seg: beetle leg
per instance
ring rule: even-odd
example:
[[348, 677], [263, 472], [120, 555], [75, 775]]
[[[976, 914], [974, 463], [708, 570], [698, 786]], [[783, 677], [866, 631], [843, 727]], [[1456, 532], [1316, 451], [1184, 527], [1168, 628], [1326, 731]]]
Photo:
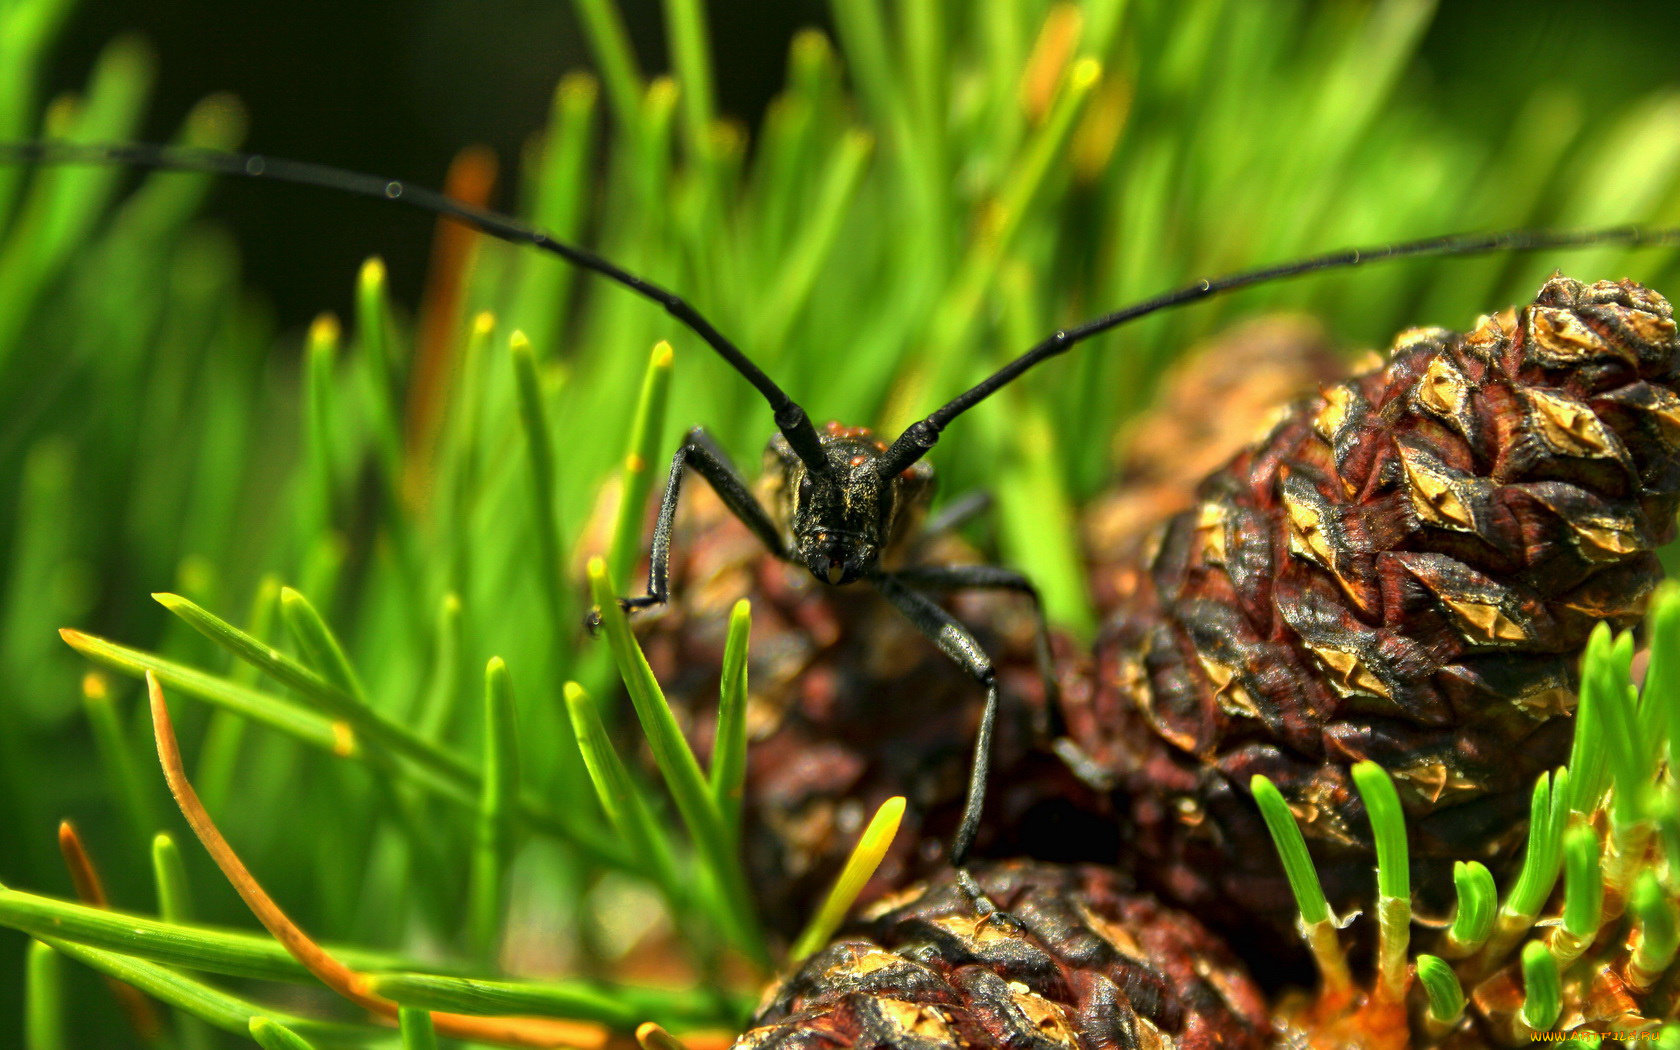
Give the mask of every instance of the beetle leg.
[[998, 704], [998, 688], [992, 663], [969, 630], [929, 598], [905, 585], [897, 574], [880, 573], [869, 578], [885, 598], [898, 609], [943, 652], [964, 668], [986, 691], [986, 701], [978, 731], [962, 815], [948, 854], [950, 863], [962, 870], [979, 825], [989, 770], [992, 738]]
[[932, 566], [909, 569], [897, 574], [901, 580], [932, 590], [989, 589], [1013, 590], [1032, 599], [1036, 620], [1036, 655], [1045, 690], [1045, 711], [1037, 728], [1050, 743], [1051, 749], [1078, 779], [1099, 792], [1111, 791], [1116, 783], [1114, 775], [1086, 753], [1066, 732], [1063, 722], [1059, 688], [1051, 657], [1047, 623], [1038, 591], [1028, 578], [1013, 570], [995, 566]]
[[[650, 553], [647, 593], [619, 599], [620, 605], [628, 611], [664, 604], [669, 600], [669, 563], [672, 533], [685, 467], [691, 468], [710, 484], [727, 508], [756, 535], [771, 553], [785, 560], [788, 556], [775, 524], [726, 455], [702, 428], [697, 427], [690, 430], [672, 459], [667, 482], [662, 495]], [[592, 612], [587, 623], [593, 631], [599, 624], [599, 614]]]
[[[1038, 590], [1026, 576], [1014, 570], [991, 565], [962, 565], [958, 566], [920, 566], [906, 569], [893, 574], [901, 581], [921, 589], [945, 593], [958, 590], [1006, 590], [1025, 595], [1032, 602], [1035, 619], [1035, 657], [1045, 689], [1045, 723], [1060, 722], [1060, 693], [1051, 655], [1048, 626]], [[1037, 726], [1047, 738], [1052, 735], [1051, 724]]]

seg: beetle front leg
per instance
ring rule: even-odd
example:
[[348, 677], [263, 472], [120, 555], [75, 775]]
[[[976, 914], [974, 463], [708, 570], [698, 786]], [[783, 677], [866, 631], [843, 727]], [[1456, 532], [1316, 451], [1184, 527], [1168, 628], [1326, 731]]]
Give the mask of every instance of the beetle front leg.
[[1066, 732], [1049, 640], [1048, 624], [1037, 587], [1023, 574], [1004, 567], [984, 565], [924, 566], [907, 569], [894, 574], [901, 582], [940, 592], [963, 590], [1006, 590], [1024, 595], [1032, 601], [1035, 620], [1035, 656], [1045, 692], [1044, 718], [1035, 720], [1035, 727], [1049, 742], [1052, 750], [1081, 782], [1100, 792], [1111, 791], [1115, 785], [1114, 774], [1088, 755]]
[[[650, 553], [647, 592], [643, 595], [620, 598], [618, 603], [627, 611], [665, 604], [669, 598], [669, 565], [672, 533], [685, 467], [691, 468], [710, 484], [727, 508], [755, 534], [772, 554], [785, 560], [788, 556], [777, 529], [767, 513], [723, 452], [702, 428], [697, 427], [690, 430], [672, 459], [667, 481], [662, 495]], [[599, 624], [599, 614], [591, 612], [588, 623], [592, 630]]]

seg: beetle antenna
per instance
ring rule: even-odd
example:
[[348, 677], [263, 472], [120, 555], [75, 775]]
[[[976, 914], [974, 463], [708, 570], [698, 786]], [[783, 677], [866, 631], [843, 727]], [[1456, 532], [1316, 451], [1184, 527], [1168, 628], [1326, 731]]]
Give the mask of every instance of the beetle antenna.
[[582, 269], [604, 277], [657, 304], [706, 343], [760, 392], [772, 408], [775, 424], [808, 469], [822, 476], [829, 472], [828, 460], [807, 413], [691, 304], [673, 292], [629, 272], [589, 250], [559, 240], [508, 215], [468, 205], [433, 190], [390, 179], [323, 165], [255, 154], [143, 143], [90, 144], [45, 140], [0, 143], [0, 164], [124, 166], [167, 171], [200, 172], [319, 187], [371, 198], [395, 201], [460, 222], [500, 240], [549, 252]]
[[1038, 364], [1094, 336], [1156, 312], [1255, 285], [1320, 271], [1349, 268], [1376, 261], [1423, 256], [1465, 256], [1497, 252], [1571, 248], [1604, 244], [1639, 246], [1680, 246], [1680, 229], [1625, 226], [1591, 230], [1561, 231], [1525, 229], [1444, 236], [1373, 247], [1345, 249], [1303, 259], [1202, 280], [1119, 309], [1070, 328], [1058, 330], [990, 376], [907, 428], [892, 444], [882, 458], [881, 473], [889, 478], [918, 461], [938, 442], [941, 432], [952, 420]]

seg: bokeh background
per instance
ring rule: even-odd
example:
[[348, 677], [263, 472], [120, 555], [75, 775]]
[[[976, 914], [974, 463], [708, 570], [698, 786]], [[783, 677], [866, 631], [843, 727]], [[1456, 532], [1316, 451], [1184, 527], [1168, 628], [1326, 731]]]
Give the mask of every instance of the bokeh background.
[[[308, 0], [252, 10], [212, 0], [103, 0], [79, 5], [47, 82], [58, 90], [80, 85], [97, 50], [120, 32], [138, 32], [158, 54], [161, 76], [146, 127], [152, 138], [167, 134], [180, 113], [212, 91], [229, 90], [250, 106], [253, 149], [438, 185], [455, 150], [482, 142], [509, 159], [544, 121], [549, 91], [562, 72], [592, 64], [571, 6], [559, 0], [484, 3], [479, 0], [379, 0], [350, 4]], [[1437, 114], [1470, 134], [1498, 134], [1510, 118], [1513, 93], [1539, 81], [1558, 85], [1609, 106], [1675, 82], [1672, 42], [1680, 32], [1680, 9], [1661, 0], [1532, 4], [1516, 0], [1442, 4], [1417, 50], [1407, 83]], [[325, 195], [277, 194], [260, 188], [222, 187], [211, 208], [238, 232], [253, 284], [273, 300], [286, 323], [300, 326], [322, 308], [344, 309], [348, 301], [346, 276], [375, 248], [392, 264], [397, 289], [411, 300], [416, 296], [431, 230], [412, 216]], [[770, 99], [784, 84], [790, 36], [805, 25], [832, 30], [831, 14], [823, 0], [721, 0], [707, 4], [722, 111], [756, 128]], [[668, 68], [663, 16], [656, 0], [628, 0], [620, 5], [642, 68], [651, 73]], [[1318, 9], [1351, 8], [1341, 0], [1318, 0]]]

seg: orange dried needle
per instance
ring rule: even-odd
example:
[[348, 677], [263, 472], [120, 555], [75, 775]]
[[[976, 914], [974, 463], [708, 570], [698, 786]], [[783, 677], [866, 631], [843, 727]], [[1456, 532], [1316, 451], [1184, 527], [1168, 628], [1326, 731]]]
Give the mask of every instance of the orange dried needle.
[[1078, 7], [1069, 3], [1058, 3], [1050, 9], [1027, 61], [1020, 86], [1020, 97], [1023, 108], [1031, 120], [1038, 121], [1046, 115], [1077, 49], [1083, 28], [1083, 15]]
[[[480, 234], [450, 219], [438, 220], [420, 309], [416, 353], [408, 391], [405, 426], [405, 497], [412, 506], [422, 504], [427, 496], [435, 444], [444, 418], [447, 394], [461, 363], [455, 358], [462, 315], [466, 275]], [[498, 174], [495, 153], [482, 146], [463, 149], [454, 159], [446, 177], [445, 192], [452, 199], [480, 208], [487, 206]]]
[[[149, 670], [146, 679], [158, 755], [169, 788], [191, 829], [256, 918], [293, 957], [325, 985], [348, 1000], [384, 1018], [396, 1020], [399, 1004], [368, 992], [366, 978], [335, 959], [301, 930], [263, 889], [216, 826], [187, 777], [161, 685]], [[531, 1049], [566, 1047], [576, 1050], [602, 1050], [615, 1042], [603, 1025], [542, 1018], [494, 1018], [435, 1012], [431, 1014], [436, 1032], [450, 1037]]]
[[[78, 899], [84, 904], [101, 909], [109, 909], [109, 903], [98, 871], [72, 823], [66, 819], [59, 825], [58, 842]], [[146, 1042], [154, 1042], [162, 1034], [162, 1022], [151, 1001], [135, 987], [107, 976], [106, 982], [135, 1031]]]
[[646, 1022], [638, 1026], [635, 1034], [637, 1042], [643, 1050], [689, 1050], [682, 1041], [673, 1036], [661, 1026], [653, 1022]]
[[96, 908], [107, 909], [109, 905], [102, 881], [73, 824], [65, 819], [58, 828], [58, 844], [71, 878], [78, 899], [83, 903]]
[[636, 1040], [642, 1050], [727, 1050], [737, 1041], [731, 1034], [713, 1031], [689, 1032], [678, 1038], [656, 1023], [647, 1021], [636, 1029]]

